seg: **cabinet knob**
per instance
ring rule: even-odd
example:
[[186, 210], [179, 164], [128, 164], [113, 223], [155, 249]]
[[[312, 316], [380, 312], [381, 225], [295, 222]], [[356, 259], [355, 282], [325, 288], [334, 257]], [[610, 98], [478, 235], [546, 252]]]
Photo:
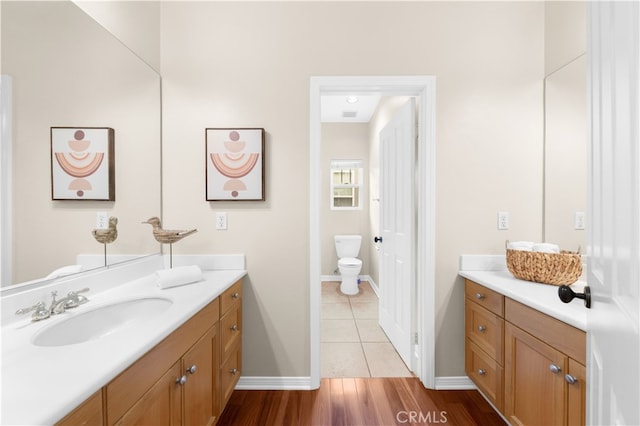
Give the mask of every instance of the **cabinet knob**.
[[568, 384], [573, 385], [577, 383], [578, 381], [578, 379], [576, 377], [569, 374], [566, 374], [565, 376], [565, 380]]
[[240, 293], [236, 292], [234, 293], [233, 293], [231, 297], [233, 298], [231, 299], [237, 299], [239, 298], [239, 294]]
[[176, 378], [176, 383], [180, 385], [184, 385], [187, 381], [187, 377], [188, 376], [184, 375], [177, 379]]
[[193, 374], [197, 371], [197, 367], [194, 363], [194, 365], [190, 366], [186, 371], [191, 374]]
[[238, 371], [237, 368], [234, 368], [230, 370], [230, 374], [235, 375], [237, 372]]
[[481, 300], [485, 299], [486, 296], [485, 295], [480, 293], [476, 293], [476, 299]]
[[235, 324], [231, 326], [230, 329], [232, 331], [238, 331], [238, 326]]
[[483, 376], [486, 374], [486, 370], [482, 369], [478, 369], [477, 371], [478, 375]]
[[549, 370], [553, 373], [556, 374], [562, 371], [562, 369], [558, 366], [554, 364], [550, 364], [549, 366]]
[[486, 326], [482, 325], [479, 325], [477, 328], [477, 329], [479, 332], [483, 332], [486, 331]]

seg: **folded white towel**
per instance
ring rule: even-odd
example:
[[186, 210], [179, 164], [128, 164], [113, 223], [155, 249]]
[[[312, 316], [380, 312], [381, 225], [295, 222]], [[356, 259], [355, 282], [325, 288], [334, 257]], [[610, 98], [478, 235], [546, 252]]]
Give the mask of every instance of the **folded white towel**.
[[533, 245], [533, 251], [537, 252], [550, 253], [560, 253], [560, 249], [558, 245], [554, 244], [546, 243], [538, 243]]
[[513, 242], [508, 242], [507, 247], [507, 248], [511, 250], [532, 251], [534, 246], [534, 243], [529, 241], [515, 241]]
[[156, 274], [158, 287], [164, 289], [189, 284], [203, 280], [202, 270], [196, 265], [192, 265], [157, 271]]

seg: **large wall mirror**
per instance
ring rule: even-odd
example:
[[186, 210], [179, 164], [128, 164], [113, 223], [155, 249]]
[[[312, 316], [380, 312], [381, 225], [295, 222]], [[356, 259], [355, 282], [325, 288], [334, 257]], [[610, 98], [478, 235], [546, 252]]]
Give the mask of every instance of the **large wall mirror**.
[[[40, 2], [1, 2], [2, 74], [12, 76], [12, 192], [10, 200], [2, 199], [2, 208], [12, 211], [12, 232], [11, 261], [7, 263], [3, 253], [3, 267], [10, 267], [11, 279], [3, 280], [2, 286], [41, 279], [60, 267], [79, 263], [78, 256], [85, 259], [84, 270], [99, 266], [159, 252], [161, 248], [152, 237], [150, 227], [140, 222], [161, 213], [161, 171], [160, 76], [117, 39], [73, 3], [44, 1]], [[51, 168], [50, 127], [107, 127], [115, 130], [115, 201], [66, 200], [54, 201], [51, 194]], [[117, 218], [118, 239], [106, 247], [106, 260], [103, 246], [92, 237], [98, 211]]]
[[580, 214], [587, 211], [587, 119], [586, 74], [587, 70], [586, 55], [582, 55], [545, 77], [545, 173], [544, 240], [558, 244], [561, 248], [574, 251], [579, 247], [584, 255], [588, 237], [584, 228], [588, 217], [581, 219]]

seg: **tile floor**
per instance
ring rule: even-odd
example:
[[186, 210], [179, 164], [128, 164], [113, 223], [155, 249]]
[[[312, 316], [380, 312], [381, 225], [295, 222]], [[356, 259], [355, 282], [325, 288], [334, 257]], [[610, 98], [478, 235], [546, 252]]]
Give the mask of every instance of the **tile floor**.
[[399, 356], [378, 323], [378, 298], [368, 282], [362, 281], [359, 294], [352, 296], [343, 295], [339, 289], [339, 282], [322, 282], [321, 341], [321, 373], [323, 378], [352, 377], [408, 377], [412, 375]]

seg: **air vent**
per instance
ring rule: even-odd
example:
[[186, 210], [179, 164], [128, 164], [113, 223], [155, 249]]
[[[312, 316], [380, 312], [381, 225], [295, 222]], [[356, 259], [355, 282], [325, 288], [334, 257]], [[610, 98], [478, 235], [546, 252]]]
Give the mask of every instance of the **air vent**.
[[345, 118], [355, 118], [357, 115], [357, 111], [343, 111], [342, 113], [342, 117]]

